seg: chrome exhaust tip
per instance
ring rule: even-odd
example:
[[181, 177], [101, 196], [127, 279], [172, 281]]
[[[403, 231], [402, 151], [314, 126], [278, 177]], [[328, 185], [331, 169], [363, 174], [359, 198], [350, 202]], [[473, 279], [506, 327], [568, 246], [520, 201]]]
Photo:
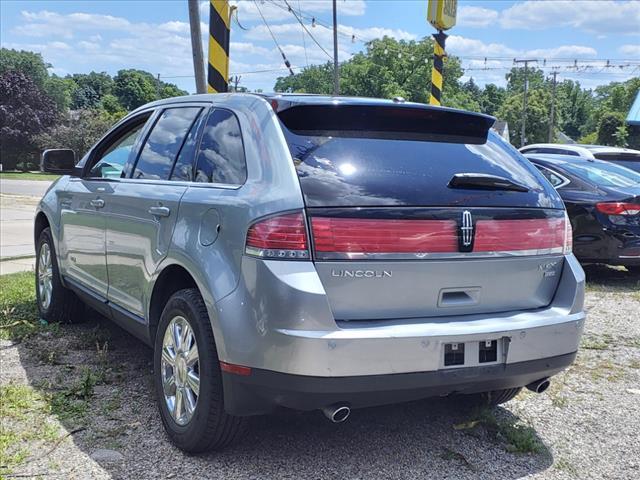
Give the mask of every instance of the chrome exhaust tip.
[[341, 423], [347, 420], [350, 414], [350, 407], [344, 404], [338, 404], [332, 405], [320, 409], [327, 419], [334, 423]]
[[550, 381], [547, 377], [542, 379], [538, 380], [527, 385], [526, 386], [527, 389], [531, 391], [539, 394], [542, 393], [547, 390], [550, 385]]

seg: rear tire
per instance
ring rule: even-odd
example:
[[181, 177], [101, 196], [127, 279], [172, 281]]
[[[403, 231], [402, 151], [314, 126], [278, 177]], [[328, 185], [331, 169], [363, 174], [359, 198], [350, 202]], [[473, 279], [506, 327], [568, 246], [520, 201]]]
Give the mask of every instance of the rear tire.
[[518, 388], [505, 389], [466, 395], [462, 396], [465, 403], [473, 406], [488, 407], [494, 407], [505, 403], [516, 397], [522, 389], [522, 387], [516, 387]]
[[627, 266], [625, 267], [630, 274], [640, 276], [640, 266], [636, 265], [632, 266]]
[[35, 287], [37, 304], [41, 318], [50, 323], [76, 323], [83, 320], [84, 304], [72, 291], [64, 287], [61, 281], [56, 254], [50, 228], [45, 228], [40, 235], [36, 247]]
[[228, 415], [225, 410], [222, 379], [217, 352], [208, 314], [203, 299], [196, 288], [182, 289], [171, 296], [164, 308], [157, 331], [154, 348], [154, 376], [157, 400], [163, 425], [172, 442], [179, 448], [191, 454], [212, 450], [219, 450], [239, 440], [246, 432], [247, 418]]

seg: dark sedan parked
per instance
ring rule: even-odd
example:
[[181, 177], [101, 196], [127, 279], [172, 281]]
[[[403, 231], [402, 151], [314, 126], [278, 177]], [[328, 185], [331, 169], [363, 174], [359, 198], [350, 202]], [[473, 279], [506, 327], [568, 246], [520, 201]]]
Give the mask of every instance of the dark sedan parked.
[[574, 254], [582, 263], [604, 263], [614, 265], [622, 265], [631, 271], [640, 272], [640, 173], [609, 162], [582, 158], [566, 155], [529, 154], [525, 155], [546, 177], [558, 191], [564, 201], [573, 228]]

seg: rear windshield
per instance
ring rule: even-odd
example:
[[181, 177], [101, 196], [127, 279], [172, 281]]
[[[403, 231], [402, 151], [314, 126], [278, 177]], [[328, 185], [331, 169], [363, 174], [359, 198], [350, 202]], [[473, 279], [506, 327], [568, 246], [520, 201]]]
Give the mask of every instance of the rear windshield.
[[595, 153], [594, 156], [597, 159], [611, 161], [627, 161], [632, 162], [630, 161], [640, 162], [640, 154], [634, 153], [625, 153], [622, 152], [618, 153]]
[[586, 163], [567, 163], [563, 164], [563, 168], [579, 177], [587, 179], [597, 185], [608, 187], [626, 187], [637, 186], [640, 182], [640, 173], [634, 171], [630, 169], [611, 163], [602, 162], [595, 164], [590, 164]]
[[[539, 172], [513, 148], [492, 131], [481, 144], [386, 138], [373, 138], [368, 135], [343, 137], [317, 134], [296, 134], [282, 126], [297, 170], [307, 207], [379, 206], [436, 206], [459, 205], [493, 206], [498, 205], [556, 207], [555, 193], [549, 193]], [[529, 188], [529, 192], [505, 192], [453, 189], [446, 187], [453, 176], [459, 173], [484, 173], [505, 177]]]

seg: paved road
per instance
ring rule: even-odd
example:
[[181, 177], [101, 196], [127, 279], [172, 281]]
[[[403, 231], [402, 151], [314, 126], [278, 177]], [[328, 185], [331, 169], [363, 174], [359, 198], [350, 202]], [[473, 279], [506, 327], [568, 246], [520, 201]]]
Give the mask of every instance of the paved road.
[[10, 195], [16, 195], [29, 196], [42, 197], [52, 182], [46, 181], [4, 179], [0, 179], [0, 193]]
[[0, 184], [0, 241], [0, 274], [5, 274], [28, 270], [32, 270], [34, 262], [33, 227], [34, 210], [40, 198], [52, 182], [44, 181], [14, 180], [1, 179]]

